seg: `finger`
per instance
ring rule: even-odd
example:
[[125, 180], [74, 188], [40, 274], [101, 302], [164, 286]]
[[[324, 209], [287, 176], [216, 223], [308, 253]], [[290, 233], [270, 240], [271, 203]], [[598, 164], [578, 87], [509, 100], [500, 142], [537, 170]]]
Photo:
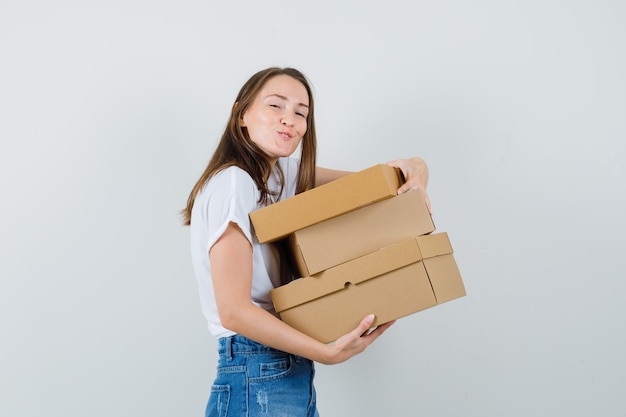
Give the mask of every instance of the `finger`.
[[406, 164], [404, 160], [396, 160], [388, 162], [385, 164], [400, 170], [402, 173], [403, 178], [404, 176], [405, 183], [409, 180], [410, 174], [410, 173]]
[[388, 165], [397, 168], [401, 168], [401, 165], [400, 167], [401, 160], [394, 160], [386, 163]]
[[405, 183], [397, 190], [397, 195], [400, 195], [406, 192], [411, 190], [411, 186], [409, 184]]
[[356, 333], [359, 337], [369, 330], [375, 318], [375, 314], [370, 314], [363, 319], [357, 327], [352, 333]]
[[410, 191], [417, 190], [421, 190], [425, 195], [425, 191], [424, 189], [420, 184], [415, 181], [411, 182], [407, 182], [403, 184], [399, 189], [398, 187], [397, 194], [399, 195]]
[[372, 343], [379, 337], [397, 321], [394, 320], [381, 325], [380, 325], [375, 329], [365, 336], [363, 337], [368, 340], [367, 341], [368, 345]]

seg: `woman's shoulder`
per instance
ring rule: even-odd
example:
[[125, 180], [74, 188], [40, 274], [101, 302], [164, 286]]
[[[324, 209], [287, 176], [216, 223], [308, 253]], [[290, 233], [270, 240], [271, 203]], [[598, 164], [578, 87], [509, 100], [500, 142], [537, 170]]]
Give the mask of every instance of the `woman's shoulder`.
[[257, 188], [254, 181], [248, 172], [237, 166], [229, 166], [216, 173], [209, 181], [209, 185], [221, 188], [226, 187], [230, 189], [239, 189], [243, 187], [247, 188], [251, 187], [255, 189]]
[[230, 166], [219, 171], [210, 177], [198, 194], [196, 198], [196, 202], [208, 201], [213, 200], [228, 201], [233, 199], [255, 202], [258, 198], [258, 190], [251, 176], [244, 170], [235, 166]]

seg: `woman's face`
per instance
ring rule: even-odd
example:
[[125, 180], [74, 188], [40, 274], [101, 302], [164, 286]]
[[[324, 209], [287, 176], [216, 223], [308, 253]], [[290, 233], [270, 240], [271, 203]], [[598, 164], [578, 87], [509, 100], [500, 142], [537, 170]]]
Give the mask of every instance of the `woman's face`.
[[287, 157], [295, 151], [307, 129], [307, 118], [309, 107], [309, 97], [306, 89], [301, 82], [287, 75], [277, 75], [267, 81], [243, 116], [241, 125], [247, 128], [250, 139], [268, 155], [273, 166], [279, 157]]

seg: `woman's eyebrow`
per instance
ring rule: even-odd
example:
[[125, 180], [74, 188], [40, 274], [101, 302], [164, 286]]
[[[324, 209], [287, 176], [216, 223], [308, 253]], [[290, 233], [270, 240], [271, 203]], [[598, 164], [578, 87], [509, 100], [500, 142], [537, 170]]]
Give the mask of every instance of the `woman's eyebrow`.
[[[286, 101], [288, 101], [290, 100], [286, 97], [282, 95], [278, 94], [271, 94], [266, 97], [270, 98], [268, 97], [274, 97], [279, 98]], [[299, 106], [303, 106], [304, 107], [309, 108], [309, 105], [304, 103], [298, 103]]]

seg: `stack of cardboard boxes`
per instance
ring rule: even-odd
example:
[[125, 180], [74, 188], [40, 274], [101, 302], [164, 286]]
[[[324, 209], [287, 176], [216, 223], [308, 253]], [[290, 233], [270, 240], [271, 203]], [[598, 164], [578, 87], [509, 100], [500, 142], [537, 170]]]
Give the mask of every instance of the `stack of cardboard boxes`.
[[271, 294], [276, 311], [284, 322], [322, 342], [327, 343], [354, 329], [366, 315], [372, 313], [376, 315], [375, 326], [463, 296], [465, 291], [447, 234], [443, 233], [432, 234], [435, 229], [422, 192], [418, 190], [397, 195], [397, 190], [403, 182], [402, 173], [397, 169], [381, 164], [353, 174], [253, 212], [249, 214], [260, 243], [278, 242], [286, 250], [295, 275], [302, 277], [273, 290]]

